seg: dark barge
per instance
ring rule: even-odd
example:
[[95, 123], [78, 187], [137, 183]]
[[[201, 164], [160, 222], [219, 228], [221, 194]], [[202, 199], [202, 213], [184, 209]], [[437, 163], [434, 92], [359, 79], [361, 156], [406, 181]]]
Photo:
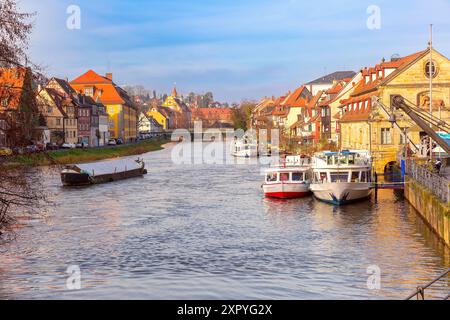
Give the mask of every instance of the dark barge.
[[106, 183], [142, 176], [146, 174], [145, 163], [139, 159], [136, 160], [122, 159], [121, 160], [117, 160], [98, 162], [86, 164], [68, 165], [61, 173], [61, 181], [64, 186], [81, 186]]

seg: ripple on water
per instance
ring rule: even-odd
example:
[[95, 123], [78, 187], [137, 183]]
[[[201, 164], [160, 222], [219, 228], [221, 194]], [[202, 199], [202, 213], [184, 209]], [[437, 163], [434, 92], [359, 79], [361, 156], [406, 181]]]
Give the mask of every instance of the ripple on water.
[[[256, 165], [211, 165], [177, 166], [170, 162], [170, 149], [144, 155], [150, 174], [141, 178], [85, 188], [68, 189], [60, 187], [58, 172], [53, 168], [40, 169], [44, 189], [55, 202], [44, 219], [23, 220], [24, 227], [17, 230], [18, 240], [4, 247], [0, 264], [0, 298], [83, 298], [249, 299], [342, 299], [351, 298], [362, 299], [403, 298], [420, 283], [425, 282], [449, 266], [449, 253], [404, 201], [390, 191], [381, 191], [377, 203], [373, 201], [337, 208], [318, 202], [311, 197], [289, 201], [270, 200], [262, 198], [260, 167]], [[67, 267], [74, 264], [81, 266], [83, 289], [78, 292], [66, 291], [65, 284]], [[382, 288], [378, 291], [367, 290], [367, 268], [370, 264], [379, 266], [382, 273]], [[447, 285], [430, 293], [437, 297], [448, 289]]]

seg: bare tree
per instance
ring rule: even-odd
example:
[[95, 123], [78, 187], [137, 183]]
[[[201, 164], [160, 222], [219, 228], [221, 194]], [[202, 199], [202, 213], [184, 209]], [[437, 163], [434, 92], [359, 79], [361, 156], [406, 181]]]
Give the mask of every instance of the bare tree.
[[[34, 14], [20, 12], [15, 0], [1, 0], [0, 5], [0, 72], [25, 72], [26, 74], [17, 74], [16, 79], [20, 76], [25, 77], [23, 82], [4, 80], [10, 77], [1, 77], [0, 90], [0, 128], [12, 144], [23, 145], [33, 138], [33, 131], [39, 120], [39, 107], [37, 103], [35, 88], [33, 84], [43, 82], [45, 78], [41, 73], [39, 67], [31, 63], [27, 55], [28, 39], [32, 29], [31, 20]], [[41, 191], [33, 188], [29, 182], [29, 178], [22, 171], [10, 169], [4, 160], [0, 160], [0, 236], [5, 227], [13, 220], [11, 213], [17, 210], [27, 208], [38, 208], [44, 197]], [[9, 102], [16, 99], [20, 101], [13, 110], [9, 110]]]

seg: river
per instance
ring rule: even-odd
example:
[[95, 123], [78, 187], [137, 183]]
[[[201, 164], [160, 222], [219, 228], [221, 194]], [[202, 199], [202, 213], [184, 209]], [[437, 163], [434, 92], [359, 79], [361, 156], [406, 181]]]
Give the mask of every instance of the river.
[[[450, 265], [450, 253], [404, 200], [391, 191], [380, 191], [378, 199], [338, 208], [319, 202], [311, 197], [288, 201], [264, 200], [261, 189], [261, 168], [259, 164], [209, 165], [176, 165], [171, 160], [172, 144], [167, 149], [143, 155], [149, 170], [146, 177], [83, 188], [62, 188], [57, 168], [34, 169], [52, 203], [43, 215], [21, 217], [15, 230], [16, 240], [0, 247], [0, 299], [308, 299], [403, 299], [416, 287], [439, 274]], [[69, 266], [78, 266], [81, 273], [81, 290], [71, 290], [66, 285]], [[374, 266], [381, 272], [380, 289], [367, 289], [368, 269]], [[449, 282], [427, 293], [428, 297], [439, 297], [449, 293]]]

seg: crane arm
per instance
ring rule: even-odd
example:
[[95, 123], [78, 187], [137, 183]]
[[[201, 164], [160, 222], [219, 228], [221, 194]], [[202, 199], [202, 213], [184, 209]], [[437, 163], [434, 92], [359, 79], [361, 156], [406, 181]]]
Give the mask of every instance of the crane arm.
[[422, 130], [426, 132], [429, 137], [433, 140], [448, 154], [450, 154], [450, 145], [433, 130], [427, 122], [426, 122], [420, 117], [417, 114], [414, 110], [406, 104], [404, 99], [401, 95], [397, 95], [392, 98], [392, 103], [393, 107], [401, 110], [405, 112]]

